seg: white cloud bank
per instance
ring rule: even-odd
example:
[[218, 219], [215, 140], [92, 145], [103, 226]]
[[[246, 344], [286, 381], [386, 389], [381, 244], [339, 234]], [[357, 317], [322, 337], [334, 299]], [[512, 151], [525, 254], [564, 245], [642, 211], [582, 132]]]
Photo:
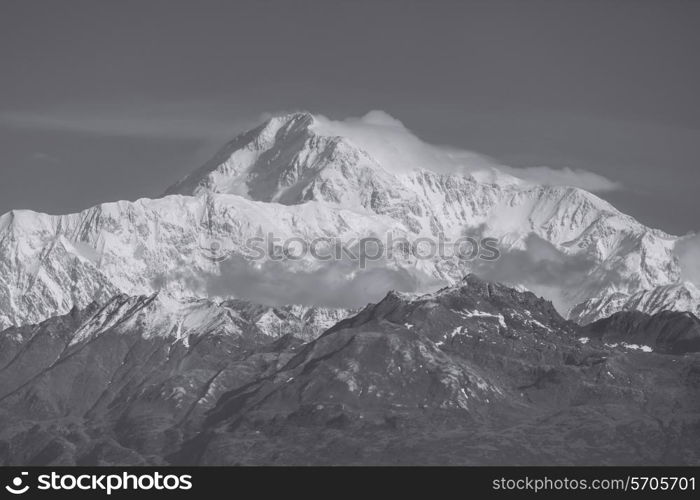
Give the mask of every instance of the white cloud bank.
[[346, 137], [373, 156], [382, 166], [395, 171], [406, 171], [418, 168], [446, 173], [475, 174], [481, 178], [485, 176], [498, 176], [503, 180], [510, 176], [537, 184], [574, 186], [593, 192], [602, 192], [620, 189], [620, 185], [599, 174], [585, 170], [566, 168], [554, 168], [546, 166], [536, 166], [520, 168], [504, 165], [492, 158], [473, 152], [447, 146], [431, 145], [421, 140], [397, 119], [380, 110], [374, 110], [359, 118], [348, 118], [344, 120], [333, 120], [323, 116], [316, 115], [316, 130], [321, 133]]
[[700, 234], [689, 234], [679, 239], [674, 248], [675, 254], [678, 259], [681, 270], [681, 276], [683, 281], [689, 281], [700, 288]]

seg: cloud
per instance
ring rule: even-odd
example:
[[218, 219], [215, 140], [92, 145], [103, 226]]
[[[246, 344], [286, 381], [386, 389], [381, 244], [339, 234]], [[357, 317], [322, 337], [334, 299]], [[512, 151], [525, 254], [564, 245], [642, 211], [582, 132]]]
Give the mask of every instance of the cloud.
[[218, 105], [204, 101], [160, 102], [131, 102], [105, 103], [68, 108], [62, 107], [39, 111], [0, 111], [0, 126], [6, 127], [76, 133], [112, 137], [122, 137], [185, 140], [225, 140], [241, 130], [254, 126], [258, 117], [240, 119], [240, 113], [230, 106]]
[[681, 278], [685, 281], [690, 281], [700, 288], [700, 234], [690, 234], [679, 239], [674, 248], [674, 253], [679, 263], [681, 270]]
[[525, 241], [525, 249], [502, 250], [500, 258], [494, 262], [480, 261], [475, 261], [474, 272], [485, 279], [500, 282], [511, 285], [521, 285], [535, 293], [552, 301], [556, 309], [564, 316], [574, 304], [569, 297], [569, 293], [582, 283], [591, 270], [595, 268], [596, 264], [594, 260], [583, 254], [573, 255], [566, 254], [547, 241], [531, 233]]
[[59, 159], [55, 156], [47, 153], [37, 151], [30, 154], [28, 158], [32, 161], [36, 162], [47, 163], [59, 163]]
[[374, 110], [361, 117], [353, 117], [342, 120], [333, 120], [323, 116], [317, 116], [316, 127], [319, 132], [346, 137], [366, 151], [384, 167], [395, 172], [402, 172], [417, 169], [425, 169], [445, 173], [454, 173], [466, 175], [474, 175], [483, 180], [496, 176], [506, 182], [510, 176], [513, 183], [521, 180], [537, 184], [574, 186], [595, 192], [600, 192], [616, 190], [622, 188], [619, 184], [599, 174], [582, 169], [554, 168], [548, 166], [514, 167], [504, 165], [494, 159], [482, 154], [453, 147], [429, 144], [421, 140], [400, 121], [383, 111]]
[[321, 134], [344, 136], [366, 151], [384, 167], [391, 171], [402, 172], [419, 168], [446, 173], [466, 173], [495, 167], [499, 165], [495, 160], [476, 153], [443, 146], [435, 146], [425, 143], [409, 130], [397, 119], [382, 111], [374, 110], [359, 118], [348, 118], [339, 122], [317, 114], [315, 128]]
[[349, 262], [338, 262], [328, 263], [314, 270], [293, 270], [281, 263], [268, 261], [258, 267], [241, 258], [233, 258], [226, 261], [222, 267], [222, 275], [208, 280], [208, 293], [214, 296], [233, 296], [259, 303], [272, 305], [293, 304], [316, 305], [330, 307], [361, 307], [381, 299], [391, 290], [411, 292], [420, 288], [420, 280], [405, 269], [391, 269], [379, 266], [359, 270]]
[[391, 290], [406, 292], [423, 291], [445, 285], [417, 271], [401, 268], [391, 268], [384, 263], [373, 262], [362, 270], [355, 262], [344, 260], [327, 262], [313, 269], [291, 268], [289, 263], [270, 261], [256, 263], [239, 256], [234, 255], [220, 263], [219, 273], [203, 274], [184, 269], [158, 278], [152, 283], [156, 289], [176, 280], [186, 283], [188, 288], [208, 297], [234, 297], [266, 305], [283, 305], [294, 304], [350, 308], [363, 307], [369, 303], [379, 301]]
[[537, 184], [575, 186], [593, 192], [600, 192], [613, 191], [622, 189], [621, 185], [599, 174], [581, 169], [571, 169], [567, 167], [558, 169], [545, 166], [528, 167], [519, 168], [511, 167], [498, 167], [510, 174], [524, 179]]

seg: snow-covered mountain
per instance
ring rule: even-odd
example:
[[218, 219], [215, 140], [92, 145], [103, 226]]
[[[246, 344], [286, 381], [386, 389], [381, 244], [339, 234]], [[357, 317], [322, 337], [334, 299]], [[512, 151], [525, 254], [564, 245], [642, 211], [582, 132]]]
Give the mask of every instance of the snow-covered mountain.
[[[417, 289], [428, 284], [453, 283], [473, 269], [488, 276], [498, 272], [498, 266], [526, 256], [527, 266], [515, 265], [520, 272], [498, 280], [517, 284], [551, 297], [563, 312], [585, 300], [631, 295], [680, 282], [680, 270], [672, 251], [678, 238], [646, 227], [589, 192], [573, 187], [536, 185], [487, 167], [466, 166], [461, 172], [434, 171], [430, 156], [404, 166], [401, 154], [385, 154], [355, 138], [340, 135], [323, 120], [304, 112], [278, 116], [231, 141], [209, 162], [168, 190], [164, 198], [102, 204], [75, 214], [56, 216], [16, 210], [0, 217], [0, 327], [32, 323], [96, 301], [103, 303], [116, 294], [149, 295], [161, 290], [177, 298], [244, 297], [254, 287], [256, 301], [278, 303], [319, 303], [324, 306], [354, 306], [374, 300], [386, 291], [357, 281], [366, 275], [354, 265], [320, 262], [311, 256], [279, 262], [248, 261], [246, 241], [269, 234], [279, 238], [339, 238], [346, 242], [390, 233], [411, 240], [442, 235], [453, 241], [464, 235], [499, 238], [503, 260], [491, 263], [436, 257], [417, 261], [397, 254], [379, 264]], [[348, 304], [345, 295], [324, 293], [324, 289], [341, 288], [354, 283], [356, 304]], [[308, 294], [289, 289], [297, 276]], [[597, 315], [578, 306], [577, 317], [591, 319]], [[211, 258], [212, 242], [216, 242], [217, 258]], [[396, 288], [395, 279], [381, 286]], [[218, 259], [222, 250], [229, 259]], [[552, 259], [558, 267], [549, 270]]]
[[[640, 293], [658, 294], [654, 289], [680, 286], [680, 272], [672, 250], [678, 238], [644, 226], [596, 196], [577, 188], [533, 185], [492, 168], [465, 165], [466, 174], [436, 174], [429, 163], [416, 168], [416, 161], [381, 151], [382, 163], [368, 153], [377, 144], [365, 145], [361, 139], [323, 134], [334, 131], [326, 121], [304, 112], [275, 118], [226, 145], [215, 158], [171, 188], [168, 192], [195, 195], [206, 193], [235, 193], [255, 200], [294, 204], [315, 200], [389, 216], [403, 223], [411, 233], [434, 236], [438, 231], [454, 237], [462, 231], [498, 237], [504, 250], [530, 250], [527, 243], [533, 235], [551, 244], [576, 266], [582, 262], [587, 265], [579, 282], [566, 284], [560, 305], [569, 308], [590, 297], [606, 302], [612, 297], [629, 296]], [[700, 305], [697, 300], [675, 302], [669, 297], [664, 302], [664, 308], [682, 310]], [[632, 307], [652, 313], [659, 310], [658, 301], [637, 300]], [[599, 318], [594, 309], [586, 310], [587, 303], [578, 306], [577, 311], [589, 318]], [[439, 277], [451, 280], [457, 274], [451, 269]], [[504, 281], [518, 284], [516, 277], [498, 276]], [[400, 161], [410, 161], [412, 168], [406, 168]], [[396, 147], [388, 141], [387, 150]]]

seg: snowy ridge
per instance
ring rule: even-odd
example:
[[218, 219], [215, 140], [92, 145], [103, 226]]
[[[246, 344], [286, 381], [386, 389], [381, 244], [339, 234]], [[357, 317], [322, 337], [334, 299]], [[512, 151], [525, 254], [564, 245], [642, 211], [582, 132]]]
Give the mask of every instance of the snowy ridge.
[[179, 299], [162, 292], [146, 296], [129, 296], [121, 294], [114, 297], [79, 327], [71, 340], [70, 345], [83, 343], [106, 332], [137, 333], [144, 339], [159, 337], [175, 342], [181, 341], [188, 347], [191, 338], [212, 334], [230, 336], [264, 336], [275, 338], [290, 335], [306, 340], [311, 340], [334, 324], [352, 313], [348, 310], [294, 306], [275, 308], [237, 300], [220, 302], [204, 299]]
[[665, 311], [691, 312], [700, 316], [700, 290], [688, 281], [676, 284], [656, 287], [650, 290], [643, 290], [633, 294], [617, 293], [601, 298], [593, 298], [582, 303], [572, 310], [571, 318], [583, 325], [609, 316], [616, 312], [637, 310], [649, 314], [653, 314]]

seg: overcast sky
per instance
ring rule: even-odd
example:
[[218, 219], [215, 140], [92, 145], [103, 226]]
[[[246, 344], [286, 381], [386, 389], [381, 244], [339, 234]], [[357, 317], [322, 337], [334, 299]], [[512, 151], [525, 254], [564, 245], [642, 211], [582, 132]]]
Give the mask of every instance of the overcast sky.
[[700, 230], [700, 92], [700, 2], [666, 0], [552, 1], [279, 1], [71, 1], [0, 0], [0, 213], [17, 207], [57, 213], [72, 212], [102, 201], [155, 196], [201, 163], [231, 136], [256, 123], [264, 112], [305, 109], [334, 118], [364, 115], [368, 110], [383, 109], [426, 141], [478, 151], [515, 167], [544, 166], [591, 170], [619, 184], [620, 188], [599, 194], [645, 223], [677, 234]]

